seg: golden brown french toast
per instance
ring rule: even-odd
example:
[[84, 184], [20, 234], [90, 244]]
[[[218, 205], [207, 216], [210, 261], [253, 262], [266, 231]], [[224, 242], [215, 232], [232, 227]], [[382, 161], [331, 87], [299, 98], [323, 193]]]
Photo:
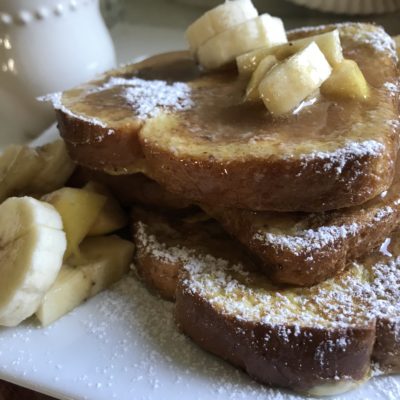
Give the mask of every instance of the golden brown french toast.
[[[236, 242], [231, 242], [216, 229], [216, 236], [210, 228], [201, 229], [201, 224], [211, 226], [213, 222], [193, 222], [195, 235], [188, 236], [188, 222], [142, 210], [135, 214], [136, 221], [135, 240], [139, 250], [137, 264], [142, 261], [141, 252], [146, 253], [147, 261], [139, 266], [144, 272], [149, 258], [161, 268], [175, 268], [176, 300], [176, 317], [179, 327], [200, 346], [243, 369], [251, 376], [261, 382], [315, 395], [324, 395], [342, 392], [351, 389], [369, 377], [371, 363], [376, 363], [384, 373], [398, 373], [400, 349], [397, 324], [400, 314], [400, 232], [393, 233], [385, 254], [377, 250], [357, 263], [351, 263], [344, 273], [311, 288], [287, 288], [274, 285], [238, 250]], [[150, 285], [163, 286], [163, 275], [154, 275]], [[169, 298], [173, 293], [173, 283], [169, 282]]]
[[[81, 165], [115, 174], [126, 174], [139, 171], [148, 175], [171, 191], [193, 201], [254, 210], [303, 211], [321, 211], [361, 204], [387, 189], [392, 181], [398, 143], [398, 83], [397, 56], [393, 40], [379, 27], [368, 24], [338, 24], [345, 57], [357, 61], [371, 89], [369, 101], [345, 100], [333, 100], [321, 95], [315, 103], [286, 118], [273, 118], [262, 104], [243, 103], [242, 99], [247, 82], [239, 78], [235, 69], [204, 74], [186, 52], [165, 54], [113, 71], [94, 81], [53, 98], [61, 133], [67, 144], [72, 158]], [[332, 30], [334, 26], [290, 32], [288, 38], [293, 39]]]

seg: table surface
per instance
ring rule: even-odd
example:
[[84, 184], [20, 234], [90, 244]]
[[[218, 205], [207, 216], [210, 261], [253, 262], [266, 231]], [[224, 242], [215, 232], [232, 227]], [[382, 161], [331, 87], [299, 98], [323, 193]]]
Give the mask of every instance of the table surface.
[[[184, 30], [186, 26], [204, 11], [203, 7], [190, 6], [185, 3], [189, 0], [156, 0], [149, 2], [144, 2], [139, 0], [125, 1], [125, 8], [121, 21], [125, 23], [141, 25], [149, 25], [153, 27], [167, 27]], [[287, 3], [282, 0], [254, 0], [255, 3], [261, 12], [267, 12], [284, 18], [285, 24], [288, 29], [301, 26], [331, 23], [346, 20], [369, 21], [374, 21], [384, 26], [391, 35], [400, 34], [398, 22], [400, 13], [392, 13], [388, 15], [380, 16], [352, 17], [329, 14], [325, 14], [309, 10]], [[0, 380], [0, 400], [51, 400], [51, 398]], [[116, 25], [113, 29], [114, 36], [121, 36], [120, 26]]]
[[0, 400], [53, 400], [53, 398], [37, 393], [31, 391], [27, 389], [22, 388], [7, 382], [0, 381]]

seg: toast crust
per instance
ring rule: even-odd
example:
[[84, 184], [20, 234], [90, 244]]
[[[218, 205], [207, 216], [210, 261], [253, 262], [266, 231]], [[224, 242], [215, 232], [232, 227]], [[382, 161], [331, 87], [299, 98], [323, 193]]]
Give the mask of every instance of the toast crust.
[[[264, 384], [286, 388], [308, 394], [316, 387], [338, 383], [351, 383], [353, 387], [365, 380], [369, 373], [371, 351], [374, 340], [374, 327], [368, 327], [331, 330], [308, 328], [298, 328], [294, 326], [269, 326], [265, 324], [257, 324], [222, 315], [200, 297], [189, 293], [178, 286], [176, 305], [176, 317], [179, 328], [205, 350], [214, 354], [244, 370], [254, 379]], [[342, 342], [346, 342], [346, 348], [340, 347]]]
[[[111, 173], [122, 174], [143, 171], [171, 191], [194, 201], [255, 210], [298, 211], [320, 211], [360, 204], [387, 189], [392, 181], [398, 141], [398, 84], [397, 57], [393, 42], [381, 28], [366, 24], [345, 24], [339, 26], [346, 57], [357, 60], [372, 89], [372, 100], [364, 103], [352, 101], [334, 101], [324, 98], [287, 120], [273, 120], [261, 105], [247, 105], [240, 102], [246, 83], [237, 78], [235, 70], [202, 75], [187, 53], [174, 53], [154, 57], [144, 62], [111, 72], [99, 80], [63, 94], [57, 112], [60, 131], [68, 146], [73, 159], [82, 165]], [[160, 99], [162, 111], [148, 101], [146, 93], [153, 99], [161, 79], [164, 97]], [[330, 26], [291, 33], [292, 38], [317, 33], [334, 28]], [[133, 98], [125, 94], [133, 92]]]

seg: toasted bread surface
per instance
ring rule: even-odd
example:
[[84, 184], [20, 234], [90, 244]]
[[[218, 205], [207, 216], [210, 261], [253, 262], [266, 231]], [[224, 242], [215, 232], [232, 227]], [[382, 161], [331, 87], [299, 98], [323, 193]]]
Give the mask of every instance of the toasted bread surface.
[[217, 219], [228, 232], [241, 241], [253, 254], [257, 255], [264, 270], [273, 282], [292, 284], [302, 286], [310, 286], [332, 277], [344, 269], [348, 261], [359, 258], [380, 244], [398, 227], [400, 220], [400, 162], [398, 162], [394, 181], [389, 190], [360, 206], [320, 213], [291, 213], [261, 212], [204, 206], [204, 210], [211, 216]]
[[[392, 181], [398, 141], [398, 83], [397, 58], [393, 41], [381, 28], [367, 24], [344, 24], [339, 26], [345, 56], [357, 61], [371, 87], [371, 101], [335, 100], [322, 97], [313, 105], [286, 119], [273, 119], [261, 104], [243, 104], [242, 97], [247, 82], [238, 78], [235, 70], [205, 74], [201, 72], [187, 53], [175, 53], [158, 56], [110, 73], [98, 80], [63, 94], [55, 103], [60, 130], [74, 159], [82, 165], [112, 173], [123, 174], [140, 171], [146, 173], [171, 191], [191, 200], [231, 207], [258, 210], [295, 211], [321, 211], [360, 204], [387, 189]], [[333, 29], [332, 26], [293, 32], [289, 36], [295, 38]]]
[[[398, 321], [400, 314], [400, 232], [393, 233], [387, 248], [373, 252], [356, 263], [350, 263], [347, 270], [333, 278], [311, 288], [294, 288], [273, 285], [242, 252], [236, 253], [237, 245], [219, 233], [213, 237], [213, 230], [202, 229], [203, 222], [196, 222], [195, 234], [192, 238], [185, 227], [188, 222], [142, 210], [135, 215], [136, 224], [140, 221], [141, 229], [139, 242], [136, 235], [136, 244], [145, 243], [145, 253], [161, 267], [170, 268], [172, 263], [178, 271], [176, 285], [176, 318], [181, 329], [203, 348], [246, 370], [251, 376], [266, 384], [286, 387], [303, 392], [312, 393], [350, 388], [368, 377], [371, 362], [377, 363], [384, 373], [399, 373], [400, 369], [398, 360], [399, 352]], [[163, 234], [157, 233], [161, 225]], [[163, 280], [158, 278], [158, 283], [162, 285]], [[162, 263], [169, 258], [170, 263]], [[210, 226], [215, 222], [207, 221]]]

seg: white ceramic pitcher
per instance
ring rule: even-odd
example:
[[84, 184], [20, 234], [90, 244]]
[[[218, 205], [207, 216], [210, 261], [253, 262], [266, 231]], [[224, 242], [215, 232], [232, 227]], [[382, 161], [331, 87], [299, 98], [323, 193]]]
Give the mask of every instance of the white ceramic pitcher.
[[53, 92], [63, 90], [85, 81], [115, 65], [115, 54], [111, 38], [100, 13], [98, 0], [0, 0], [0, 144], [5, 142], [5, 136], [12, 136], [12, 141], [17, 142], [26, 139], [27, 135], [36, 135], [49, 125], [55, 117], [49, 105], [37, 102], [36, 97]]

